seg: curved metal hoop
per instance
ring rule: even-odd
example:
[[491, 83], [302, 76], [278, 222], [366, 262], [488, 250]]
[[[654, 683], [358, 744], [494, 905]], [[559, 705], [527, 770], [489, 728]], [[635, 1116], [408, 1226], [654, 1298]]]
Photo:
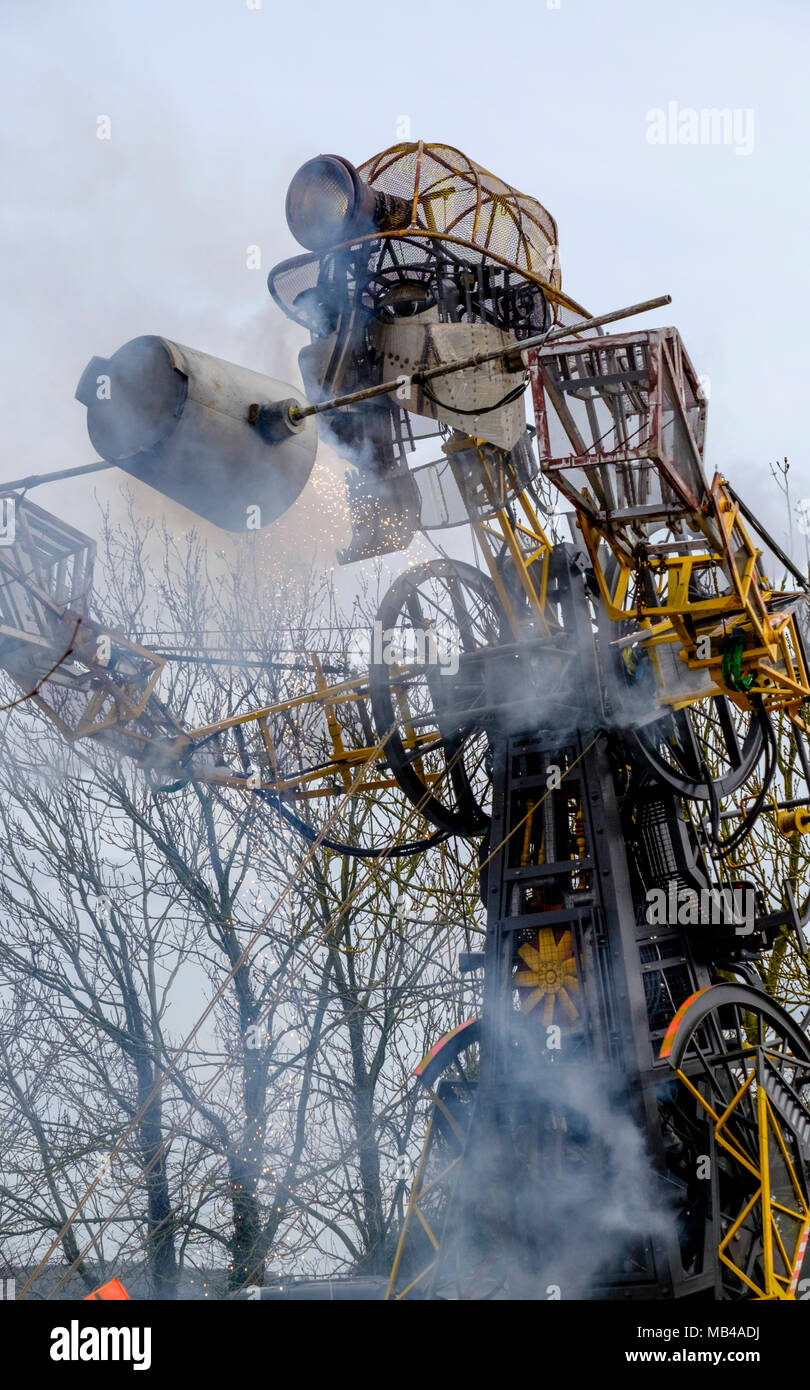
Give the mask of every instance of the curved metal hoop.
[[[485, 573], [459, 560], [437, 559], [405, 572], [386, 593], [377, 614], [377, 633], [411, 637], [423, 647], [420, 661], [409, 665], [385, 661], [385, 651], [369, 667], [369, 686], [373, 716], [379, 737], [387, 737], [386, 760], [401, 789], [440, 830], [472, 837], [485, 833], [491, 821], [484, 802], [490, 788], [484, 768], [484, 736], [474, 717], [475, 706], [484, 703], [481, 667], [464, 659], [498, 642], [503, 619], [495, 585]], [[454, 647], [458, 670], [442, 669], [440, 643]]]

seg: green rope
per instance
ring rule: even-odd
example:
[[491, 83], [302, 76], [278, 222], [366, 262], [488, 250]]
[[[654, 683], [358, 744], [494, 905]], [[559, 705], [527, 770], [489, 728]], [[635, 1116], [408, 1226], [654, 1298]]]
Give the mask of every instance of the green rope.
[[744, 647], [744, 639], [741, 631], [737, 628], [725, 640], [722, 647], [722, 662], [721, 667], [723, 680], [729, 689], [740, 692], [747, 692], [755, 682], [756, 677], [753, 673], [744, 677], [742, 673], [742, 658]]

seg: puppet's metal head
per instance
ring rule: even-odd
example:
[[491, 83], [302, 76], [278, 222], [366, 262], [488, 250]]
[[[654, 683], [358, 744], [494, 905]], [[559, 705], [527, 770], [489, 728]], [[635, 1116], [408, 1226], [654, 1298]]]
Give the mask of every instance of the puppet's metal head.
[[484, 441], [506, 453], [526, 449], [526, 426], [521, 394], [522, 374], [494, 364], [447, 378], [438, 394], [411, 380], [418, 371], [542, 333], [556, 323], [575, 323], [587, 313], [561, 292], [556, 223], [546, 209], [447, 145], [420, 142], [395, 145], [356, 168], [340, 156], [322, 155], [308, 161], [294, 176], [286, 199], [289, 229], [309, 252], [274, 267], [268, 278], [271, 295], [287, 315], [308, 329], [312, 339], [299, 358], [308, 398], [314, 401], [396, 379], [402, 383], [396, 395], [335, 412], [330, 422], [332, 444], [359, 469], [351, 488], [353, 538], [346, 560], [404, 547], [422, 521], [423, 497], [405, 459], [417, 437], [446, 436], [450, 431]]

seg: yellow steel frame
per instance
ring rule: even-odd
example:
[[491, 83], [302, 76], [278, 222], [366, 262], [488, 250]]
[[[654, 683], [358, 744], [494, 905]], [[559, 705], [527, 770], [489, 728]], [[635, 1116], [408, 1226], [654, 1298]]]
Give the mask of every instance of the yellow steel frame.
[[[696, 704], [707, 697], [705, 688], [696, 693], [669, 690], [657, 657], [657, 648], [674, 644], [689, 671], [706, 671], [716, 692], [729, 696], [742, 710], [750, 707], [750, 696], [759, 696], [768, 710], [782, 710], [804, 731], [802, 706], [810, 696], [810, 678], [803, 659], [793, 613], [774, 608], [778, 597], [760, 570], [761, 551], [754, 544], [720, 474], [715, 475], [706, 504], [691, 515], [692, 525], [705, 537], [706, 549], [676, 556], [646, 553], [644, 543], [630, 544], [630, 537], [614, 535], [611, 523], [596, 521], [583, 506], [576, 514], [607, 614], [615, 622], [637, 621], [640, 641], [648, 648], [657, 672], [661, 703], [677, 709]], [[467, 505], [472, 528], [515, 637], [520, 636], [520, 622], [496, 561], [505, 546], [541, 631], [548, 637], [553, 625], [546, 603], [552, 547], [529, 490], [521, 489], [508, 456], [479, 440], [459, 437], [444, 445]], [[724, 638], [738, 628], [746, 643], [741, 655], [741, 677], [754, 679], [747, 690], [729, 688], [723, 677], [723, 654], [716, 640], [710, 657], [697, 657], [697, 644], [701, 637]], [[695, 600], [688, 594], [694, 574], [720, 571], [729, 577], [731, 592]], [[475, 488], [454, 461], [454, 454], [466, 453], [476, 449], [479, 466]], [[600, 550], [604, 542], [618, 561], [618, 574], [612, 587], [608, 582]], [[645, 568], [653, 577], [659, 600], [651, 604], [640, 590], [639, 576]], [[512, 521], [510, 507], [519, 509], [520, 520]]]
[[[255, 724], [274, 777], [257, 779], [254, 787], [294, 799], [310, 799], [341, 794], [352, 783], [351, 770], [368, 760], [375, 746], [346, 747], [337, 713], [340, 708], [368, 699], [367, 677], [358, 676], [332, 686], [326, 683], [318, 654], [310, 653], [314, 671], [315, 688], [298, 696], [188, 730], [171, 750], [178, 756], [188, 747], [235, 728], [246, 729]], [[280, 774], [278, 751], [274, 742], [270, 721], [290, 711], [308, 707], [319, 706], [323, 711], [332, 752], [331, 758], [315, 768], [286, 777]], [[411, 726], [405, 681], [415, 667], [391, 665], [392, 679], [397, 681], [397, 696], [402, 744], [407, 751], [414, 752], [435, 741], [435, 733], [416, 733]], [[395, 788], [398, 784], [393, 777], [371, 774], [355, 786], [355, 794]], [[235, 788], [244, 787], [244, 777], [212, 772], [205, 775], [205, 781]], [[420, 775], [426, 786], [440, 779], [441, 773], [430, 773], [422, 769]], [[385, 761], [381, 754], [378, 766]], [[333, 784], [336, 777], [341, 785]]]
[[457, 1135], [462, 1146], [465, 1137], [462, 1131], [438, 1095], [432, 1090], [427, 1092], [434, 1102], [401, 1231], [385, 1296], [386, 1301], [402, 1301], [420, 1283], [425, 1279], [435, 1266], [435, 1258], [429, 1261], [405, 1287], [398, 1291], [396, 1287], [409, 1228], [414, 1218], [418, 1219], [436, 1255], [439, 1249], [439, 1239], [433, 1230], [421, 1206], [422, 1202], [446, 1181], [461, 1161], [461, 1152], [454, 1158], [426, 1185], [422, 1185], [426, 1159], [429, 1152], [437, 1107], [441, 1111]]
[[[508, 461], [509, 456], [480, 440], [463, 438], [445, 445], [457, 483], [467, 505], [473, 531], [515, 638], [521, 636], [521, 624], [497, 563], [498, 556], [505, 546], [508, 550], [521, 586], [544, 635], [549, 636], [552, 628], [547, 610], [549, 566], [553, 548], [529, 491], [520, 488], [513, 465]], [[468, 481], [454, 465], [454, 454], [471, 449], [477, 450], [479, 468], [478, 485], [480, 491], [472, 492]], [[509, 511], [510, 504], [518, 508], [523, 519], [513, 523]]]
[[[718, 1114], [688, 1076], [679, 1068], [675, 1074], [713, 1120], [715, 1141], [739, 1164], [749, 1172], [758, 1184], [752, 1196], [720, 1242], [718, 1249], [719, 1260], [760, 1300], [796, 1301], [794, 1289], [797, 1264], [801, 1256], [810, 1226], [810, 1209], [792, 1163], [776, 1116], [763, 1086], [759, 1085], [756, 1091], [756, 1106], [758, 1137], [757, 1162], [753, 1161], [726, 1132], [735, 1112], [757, 1077], [755, 1049], [751, 1049], [751, 1071], [722, 1114]], [[763, 1246], [763, 1283], [758, 1284], [734, 1262], [730, 1250], [736, 1235], [758, 1206]], [[772, 1135], [775, 1139], [790, 1178], [797, 1205], [793, 1209], [774, 1200], [771, 1189], [771, 1166], [769, 1141]], [[778, 1212], [798, 1222], [798, 1232], [792, 1254], [786, 1250], [775, 1219]], [[777, 1273], [774, 1253], [784, 1266], [785, 1274]]]
[[[376, 745], [346, 747], [345, 735], [338, 718], [340, 708], [368, 699], [367, 677], [358, 676], [329, 687], [318, 654], [310, 653], [315, 687], [301, 695], [190, 729], [184, 729], [155, 697], [155, 687], [166, 661], [127, 639], [111, 634], [115, 647], [124, 647], [142, 663], [142, 673], [130, 682], [107, 672], [95, 654], [96, 637], [106, 630], [86, 619], [66, 656], [81, 663], [93, 676], [94, 686], [78, 719], [69, 724], [46, 696], [36, 691], [30, 697], [70, 743], [89, 737], [109, 741], [125, 734], [131, 751], [140, 761], [148, 761], [151, 753], [158, 750], [161, 762], [178, 764], [192, 747], [236, 728], [256, 736], [254, 760], [266, 763], [271, 775], [258, 777], [252, 788], [300, 800], [342, 795], [351, 784], [353, 769], [368, 761]], [[313, 706], [322, 708], [332, 756], [316, 767], [285, 776], [280, 771], [280, 757], [271, 722], [290, 712]], [[436, 738], [434, 733], [416, 733], [411, 726], [407, 700], [407, 678], [417, 667], [392, 666], [392, 678], [397, 680], [397, 696], [402, 743], [409, 752], [429, 745]], [[385, 765], [383, 756], [369, 764], [369, 772], [355, 788], [355, 794], [395, 789], [397, 780], [379, 770]], [[245, 776], [201, 768], [195, 775], [200, 782], [244, 790]], [[426, 787], [442, 775], [419, 768]]]
[[[83, 666], [92, 674], [94, 685], [78, 718], [70, 725], [38, 688], [30, 697], [55, 725], [66, 740], [71, 742], [87, 737], [102, 735], [124, 727], [134, 740], [149, 741], [148, 736], [126, 727], [147, 718], [151, 706], [154, 710], [155, 723], [164, 734], [168, 726], [179, 734], [182, 726], [162, 707], [155, 705], [154, 692], [166, 663], [163, 658], [96, 622], [83, 618], [75, 620], [68, 646], [61, 654], [60, 665], [69, 659]], [[98, 657], [98, 638], [107, 637], [116, 649], [125, 649], [133, 657], [136, 669], [130, 677], [110, 673]], [[63, 617], [65, 630], [74, 616], [68, 610]]]
[[[722, 478], [716, 474], [710, 492], [710, 503], [716, 523], [715, 540], [707, 551], [674, 556], [646, 554], [641, 544], [632, 558], [614, 540], [608, 528], [597, 523], [580, 510], [578, 520], [593, 566], [599, 590], [609, 617], [615, 622], [637, 621], [640, 639], [655, 661], [656, 648], [677, 643], [683, 663], [692, 671], [706, 670], [717, 691], [731, 697], [742, 709], [750, 706], [750, 695], [760, 696], [767, 709], [782, 710], [804, 730], [801, 707], [810, 696], [810, 679], [803, 659], [793, 613], [772, 609], [779, 597], [761, 573], [759, 562], [762, 552], [756, 548], [741, 519], [738, 504], [729, 496]], [[723, 656], [716, 643], [710, 656], [697, 657], [700, 638], [724, 638], [737, 628], [747, 641], [740, 658], [743, 678], [754, 676], [748, 691], [731, 689], [722, 677]], [[722, 571], [731, 580], [731, 592], [697, 600], [689, 598], [689, 587], [694, 573]], [[668, 692], [659, 671], [660, 701], [679, 709], [705, 698], [705, 691], [694, 696]], [[618, 574], [611, 591], [599, 550], [605, 541], [618, 562]], [[638, 593], [640, 573], [645, 569], [652, 575], [659, 601], [654, 604]], [[710, 536], [704, 516], [697, 512], [693, 519]]]

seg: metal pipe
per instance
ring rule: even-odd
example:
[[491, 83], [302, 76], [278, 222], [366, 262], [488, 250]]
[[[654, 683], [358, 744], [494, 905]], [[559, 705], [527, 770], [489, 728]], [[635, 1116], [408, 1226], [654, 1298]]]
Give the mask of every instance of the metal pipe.
[[[666, 295], [585, 320], [579, 324], [565, 327], [517, 342], [509, 348], [500, 348], [479, 353], [455, 363], [443, 364], [412, 375], [411, 380], [418, 385], [438, 377], [483, 365], [491, 361], [502, 360], [594, 328], [672, 303], [671, 296]], [[398, 389], [401, 383], [399, 378], [299, 409], [291, 408], [290, 417], [297, 422], [305, 418], [371, 399]]]
[[805, 591], [810, 591], [810, 587], [806, 578], [769, 534], [760, 522], [728, 482], [724, 484], [729, 495], [737, 505], [746, 519], [764, 541], [776, 557]]
[[120, 466], [121, 461], [117, 460], [112, 461], [102, 460], [89, 464], [27, 477], [9, 482], [0, 482], [0, 494], [7, 490], [27, 489], [53, 481], [79, 476]]
[[[443, 364], [414, 375], [412, 379], [416, 384], [519, 354], [597, 327], [671, 304], [671, 296], [665, 295], [585, 320], [579, 324], [565, 327], [517, 342], [513, 346], [480, 353], [453, 364]], [[401, 383], [397, 379], [303, 408], [290, 407], [290, 420], [296, 423], [309, 417], [383, 395], [397, 389]], [[0, 493], [5, 490], [28, 489], [51, 482], [123, 466], [131, 460], [103, 460], [86, 465], [27, 477], [6, 483], [0, 483]]]
[[[764, 805], [761, 810], [761, 814], [767, 813], [772, 814], [776, 811], [784, 811], [802, 808], [810, 807], [810, 798], [804, 797]], [[720, 816], [720, 820], [740, 819], [746, 813], [736, 810], [723, 811]]]

